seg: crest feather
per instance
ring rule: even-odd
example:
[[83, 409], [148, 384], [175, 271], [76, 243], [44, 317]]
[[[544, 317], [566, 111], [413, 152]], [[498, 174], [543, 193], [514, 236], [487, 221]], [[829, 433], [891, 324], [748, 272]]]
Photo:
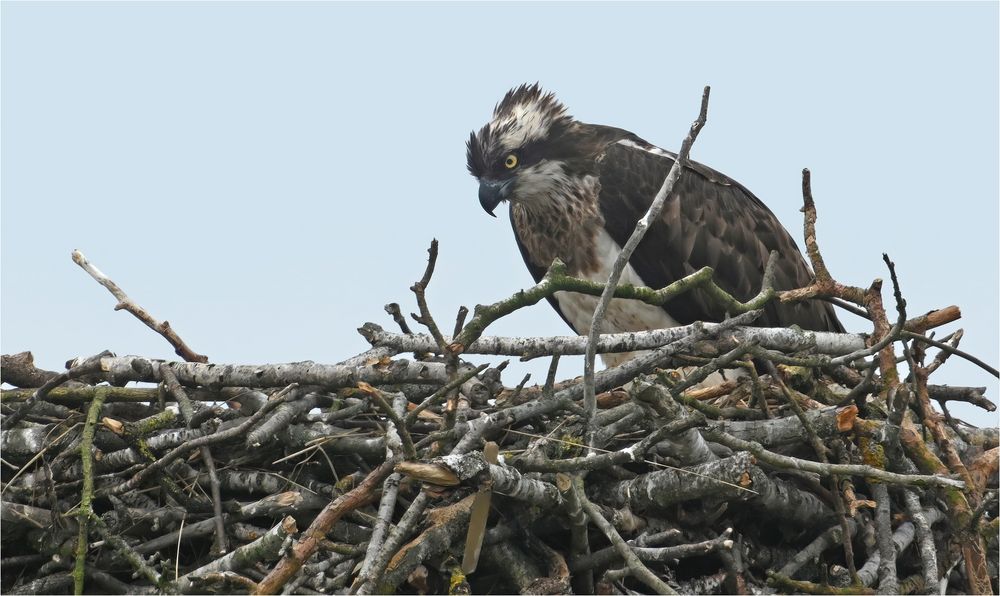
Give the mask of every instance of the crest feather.
[[532, 111], [544, 114], [553, 119], [568, 116], [562, 103], [558, 101], [553, 93], [544, 91], [537, 82], [530, 85], [525, 83], [508, 91], [500, 102], [495, 106], [493, 120], [507, 119], [516, 116], [518, 112]]
[[544, 91], [537, 82], [533, 84], [523, 84], [509, 90], [495, 107], [492, 119], [477, 133], [472, 134], [467, 144], [468, 170], [477, 178], [488, 169], [490, 163], [507, 152], [522, 148], [525, 144], [550, 139], [564, 131], [573, 121], [563, 104], [557, 100], [553, 93]]

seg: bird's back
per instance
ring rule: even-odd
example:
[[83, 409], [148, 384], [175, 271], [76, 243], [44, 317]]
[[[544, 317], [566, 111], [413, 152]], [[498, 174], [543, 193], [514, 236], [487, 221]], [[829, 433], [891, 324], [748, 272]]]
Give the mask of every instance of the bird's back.
[[[630, 259], [630, 263], [648, 286], [659, 288], [707, 266], [714, 268], [716, 284], [743, 302], [760, 292], [764, 270], [770, 251], [777, 251], [774, 284], [779, 291], [808, 286], [813, 276], [795, 242], [770, 210], [748, 190], [738, 183], [704, 165], [692, 163], [678, 179], [659, 219], [654, 222]], [[600, 206], [608, 234], [622, 247], [654, 198], [673, 162], [673, 155], [633, 136], [609, 145], [599, 160]], [[830, 305], [819, 300], [793, 304], [772, 302], [756, 324], [762, 326], [787, 326], [793, 324], [809, 330], [841, 332], [843, 328]], [[722, 320], [726, 315], [703, 291], [695, 290], [670, 301], [664, 308], [679, 323]]]

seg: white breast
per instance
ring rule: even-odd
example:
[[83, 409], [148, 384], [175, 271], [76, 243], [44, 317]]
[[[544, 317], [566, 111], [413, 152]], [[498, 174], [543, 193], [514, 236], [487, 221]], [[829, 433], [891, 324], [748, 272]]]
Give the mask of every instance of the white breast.
[[[665, 309], [635, 300], [616, 298], [610, 302], [601, 326], [601, 333], [612, 333], [638, 331], [679, 326], [678, 322], [668, 315]], [[599, 300], [599, 297], [567, 292], [556, 292], [554, 296], [562, 312], [577, 333], [583, 335], [589, 333], [594, 311]], [[615, 260], [621, 252], [621, 247], [602, 229], [597, 238], [597, 253], [599, 260], [599, 269], [585, 277], [590, 280], [603, 283], [607, 281]], [[631, 265], [627, 263], [619, 283], [640, 286], [647, 285]], [[630, 358], [633, 354], [602, 355], [606, 365], [613, 366]]]
[[[601, 333], [629, 332], [680, 326], [663, 308], [635, 300], [615, 298], [610, 302], [601, 326]], [[588, 334], [599, 297], [566, 292], [556, 292], [554, 296], [558, 302], [561, 310], [579, 335]], [[607, 281], [614, 263], [621, 251], [620, 247], [603, 229], [597, 238], [599, 261], [599, 270], [585, 277], [593, 281], [603, 283]], [[732, 369], [713, 373], [695, 387], [708, 387], [720, 384], [729, 379], [744, 377], [746, 373], [741, 369]], [[631, 352], [612, 354], [601, 354], [605, 366], [613, 367], [646, 352]], [[624, 269], [619, 283], [640, 286], [647, 286], [629, 263]], [[687, 367], [679, 370], [685, 376], [697, 367]]]
[[[674, 327], [680, 324], [661, 307], [651, 305], [635, 300], [615, 298], [610, 302], [601, 326], [601, 333], [615, 333]], [[561, 310], [579, 335], [588, 334], [599, 297], [567, 292], [556, 292], [554, 296]], [[585, 277], [592, 281], [605, 283], [610, 275], [614, 263], [621, 251], [621, 247], [602, 229], [597, 239], [597, 253], [599, 257], [599, 270]], [[740, 369], [714, 372], [696, 387], [707, 387], [719, 384], [730, 378], [739, 378], [746, 374]], [[602, 361], [609, 367], [617, 366], [644, 352], [601, 354]], [[640, 286], [647, 286], [631, 265], [627, 263], [619, 283]], [[682, 374], [687, 374], [696, 367], [688, 367], [681, 370]]]

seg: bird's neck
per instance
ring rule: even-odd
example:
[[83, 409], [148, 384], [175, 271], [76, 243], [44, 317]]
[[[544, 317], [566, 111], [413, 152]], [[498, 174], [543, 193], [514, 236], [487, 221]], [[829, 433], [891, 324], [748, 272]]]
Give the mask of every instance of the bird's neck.
[[599, 267], [598, 257], [595, 253], [595, 239], [603, 227], [603, 218], [599, 210], [595, 192], [577, 192], [563, 194], [548, 201], [512, 202], [511, 215], [514, 228], [530, 259], [534, 265], [546, 270], [557, 257], [565, 263], [571, 276], [586, 277]]

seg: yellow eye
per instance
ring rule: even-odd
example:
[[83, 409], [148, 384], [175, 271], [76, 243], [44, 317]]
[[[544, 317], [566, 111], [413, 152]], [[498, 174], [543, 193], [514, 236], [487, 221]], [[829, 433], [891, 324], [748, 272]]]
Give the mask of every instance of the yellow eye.
[[504, 164], [507, 169], [511, 169], [515, 168], [518, 164], [518, 157], [514, 154], [509, 154], [505, 159]]

